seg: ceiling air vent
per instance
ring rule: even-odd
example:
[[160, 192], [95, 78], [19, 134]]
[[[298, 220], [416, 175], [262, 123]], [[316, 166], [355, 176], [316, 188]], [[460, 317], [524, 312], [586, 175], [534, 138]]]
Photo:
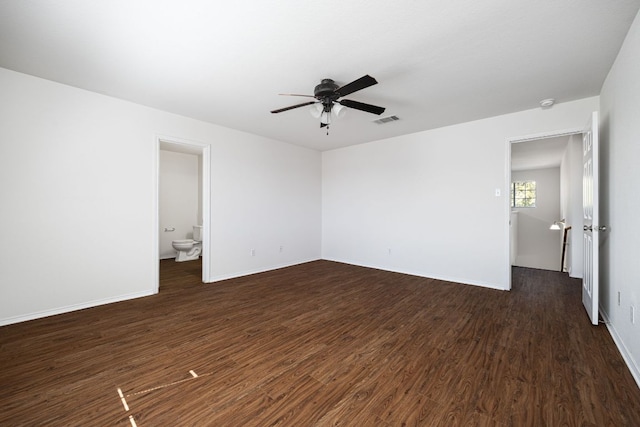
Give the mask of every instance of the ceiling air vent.
[[400, 120], [399, 119], [397, 116], [393, 115], [393, 116], [386, 117], [379, 119], [375, 120], [374, 123], [380, 124], [384, 124], [396, 121]]

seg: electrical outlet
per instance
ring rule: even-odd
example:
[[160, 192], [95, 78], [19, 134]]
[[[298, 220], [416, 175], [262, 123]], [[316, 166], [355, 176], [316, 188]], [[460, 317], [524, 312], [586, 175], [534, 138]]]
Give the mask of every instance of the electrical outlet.
[[633, 305], [630, 308], [630, 320], [632, 324], [635, 324], [635, 309]]
[[282, 253], [283, 251], [283, 246], [280, 246], [279, 248], [279, 252]]
[[391, 248], [388, 248], [388, 255], [391, 255]]
[[255, 249], [251, 249], [251, 256], [255, 256]]

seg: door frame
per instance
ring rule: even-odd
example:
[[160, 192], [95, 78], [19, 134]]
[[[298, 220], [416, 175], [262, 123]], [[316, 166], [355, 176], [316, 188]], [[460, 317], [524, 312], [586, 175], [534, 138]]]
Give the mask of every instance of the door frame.
[[210, 234], [211, 212], [211, 156], [210, 152], [211, 148], [209, 144], [199, 142], [170, 136], [156, 135], [155, 140], [155, 172], [154, 181], [155, 187], [154, 202], [153, 236], [154, 258], [154, 279], [155, 293], [159, 293], [159, 265], [160, 261], [159, 252], [159, 226], [160, 222], [159, 217], [160, 166], [159, 160], [161, 147], [161, 143], [168, 143], [174, 145], [183, 146], [188, 149], [198, 151], [202, 156], [202, 260], [202, 283], [210, 283]]
[[569, 129], [546, 132], [522, 136], [510, 137], [506, 139], [506, 155], [504, 193], [504, 206], [506, 214], [505, 231], [504, 230], [506, 251], [505, 262], [505, 275], [507, 286], [507, 290], [511, 290], [512, 286], [512, 277], [511, 260], [510, 256], [511, 252], [511, 230], [510, 226], [511, 216], [510, 196], [511, 180], [511, 152], [512, 144], [517, 143], [535, 141], [550, 138], [582, 134], [584, 130], [581, 128], [571, 128]]

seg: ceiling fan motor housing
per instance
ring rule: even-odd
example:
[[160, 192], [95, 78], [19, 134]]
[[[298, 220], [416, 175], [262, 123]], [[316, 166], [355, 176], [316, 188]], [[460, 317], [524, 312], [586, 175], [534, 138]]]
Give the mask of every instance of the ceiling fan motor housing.
[[339, 97], [336, 91], [339, 87], [332, 79], [323, 79], [320, 84], [315, 87], [314, 92], [314, 96], [319, 99], [330, 97], [335, 97], [336, 100]]
[[319, 85], [314, 88], [314, 97], [322, 102], [323, 106], [324, 106], [323, 110], [330, 113], [333, 102], [339, 98], [339, 94], [336, 93], [336, 90], [340, 87], [331, 79], [323, 79]]

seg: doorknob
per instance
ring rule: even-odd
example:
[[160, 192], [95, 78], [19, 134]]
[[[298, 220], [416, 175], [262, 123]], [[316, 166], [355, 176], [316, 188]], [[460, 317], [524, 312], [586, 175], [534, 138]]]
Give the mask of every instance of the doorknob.
[[583, 225], [583, 231], [598, 231], [602, 232], [607, 231], [607, 227], [605, 226], [595, 226]]

